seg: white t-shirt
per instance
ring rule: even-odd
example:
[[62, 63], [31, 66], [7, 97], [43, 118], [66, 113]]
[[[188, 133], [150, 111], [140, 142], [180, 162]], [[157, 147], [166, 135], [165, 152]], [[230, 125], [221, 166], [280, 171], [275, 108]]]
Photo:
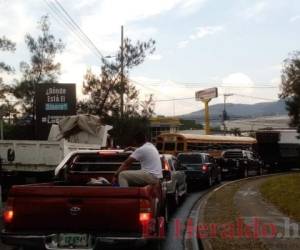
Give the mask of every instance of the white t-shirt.
[[152, 143], [147, 142], [135, 150], [130, 156], [131, 157], [141, 162], [141, 169], [142, 169], [154, 175], [158, 178], [162, 178], [162, 169], [161, 162], [158, 150], [156, 148]]

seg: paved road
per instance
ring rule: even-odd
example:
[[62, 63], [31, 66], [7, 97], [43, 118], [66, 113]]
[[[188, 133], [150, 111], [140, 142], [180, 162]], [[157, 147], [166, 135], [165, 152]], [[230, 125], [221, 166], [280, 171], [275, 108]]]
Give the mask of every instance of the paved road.
[[[201, 191], [196, 191], [188, 194], [185, 200], [181, 205], [174, 213], [171, 218], [170, 222], [168, 226], [168, 231], [162, 247], [162, 250], [184, 250], [184, 243], [183, 245], [184, 240], [185, 226], [186, 221], [191, 209], [193, 206], [205, 192], [204, 190], [199, 190]], [[14, 248], [7, 246], [4, 245], [0, 243], [0, 250], [15, 250]], [[1, 220], [0, 225], [1, 230], [3, 226], [3, 225]]]
[[[167, 236], [165, 242], [163, 246], [163, 250], [184, 250], [184, 241], [185, 227], [186, 221], [190, 212], [190, 211], [195, 203], [204, 195], [205, 191], [199, 191], [197, 192], [189, 193], [185, 201], [177, 210], [172, 217], [170, 222], [168, 226], [168, 231]], [[178, 232], [180, 232], [179, 236]]]

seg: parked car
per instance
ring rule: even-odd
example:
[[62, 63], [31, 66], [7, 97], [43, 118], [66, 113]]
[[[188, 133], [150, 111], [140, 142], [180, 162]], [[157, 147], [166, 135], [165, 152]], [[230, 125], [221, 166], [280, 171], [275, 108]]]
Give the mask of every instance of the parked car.
[[179, 206], [181, 200], [182, 201], [183, 200], [187, 193], [187, 189], [186, 176], [184, 171], [179, 171], [177, 168], [177, 159], [175, 156], [168, 154], [163, 154], [162, 156], [161, 154], [162, 163], [164, 171], [168, 171], [170, 175], [169, 179], [165, 181], [166, 185], [167, 197], [167, 199], [169, 203], [169, 207], [173, 210], [177, 207]]
[[221, 180], [221, 170], [219, 166], [213, 157], [206, 153], [196, 152], [190, 152], [188, 153], [182, 153], [178, 154], [177, 158], [178, 162], [178, 167], [177, 169], [185, 172], [188, 185], [195, 185], [199, 186], [204, 184], [210, 187], [215, 183], [219, 183]]
[[225, 177], [231, 177], [233, 176], [239, 178], [245, 178], [249, 176], [250, 175], [261, 175], [263, 172], [263, 164], [259, 157], [253, 152], [248, 150], [234, 149], [230, 149], [232, 150], [226, 150], [222, 152], [222, 157], [221, 155], [220, 163], [222, 171], [222, 176]]
[[[119, 150], [79, 150], [71, 153], [59, 164], [55, 171], [56, 177], [55, 181], [47, 183], [13, 186], [10, 192], [3, 215], [4, 223], [4, 229], [1, 233], [1, 239], [4, 244], [19, 246], [28, 249], [61, 249], [99, 249], [104, 244], [125, 244], [129, 246], [144, 243], [151, 239], [157, 240], [165, 229], [164, 218], [168, 217], [167, 212], [165, 188], [163, 188], [163, 181], [155, 185], [149, 185], [142, 187], [123, 187], [113, 186], [109, 183], [112, 179], [116, 169], [128, 157], [129, 153]], [[135, 162], [134, 167], [139, 168], [139, 162]]]

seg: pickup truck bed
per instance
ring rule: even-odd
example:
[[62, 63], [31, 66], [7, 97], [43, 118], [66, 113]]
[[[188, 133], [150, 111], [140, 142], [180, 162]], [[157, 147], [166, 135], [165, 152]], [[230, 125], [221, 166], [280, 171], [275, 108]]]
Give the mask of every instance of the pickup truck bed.
[[[45, 247], [51, 249], [70, 249], [78, 247], [85, 249], [95, 249], [100, 245], [106, 243], [116, 243], [126, 241], [134, 244], [142, 242], [149, 238], [158, 237], [164, 227], [162, 222], [164, 199], [161, 184], [136, 187], [94, 186], [78, 184], [79, 173], [75, 173], [76, 181], [69, 176], [68, 181], [58, 181], [49, 183], [15, 186], [10, 190], [6, 209], [4, 213], [5, 229], [1, 234], [2, 242], [12, 245], [34, 246]], [[81, 176], [80, 183], [92, 174], [85, 171]], [[8, 218], [9, 211], [14, 214], [12, 218]], [[96, 171], [91, 175], [96, 178]], [[104, 176], [109, 177], [106, 171]], [[97, 176], [101, 176], [100, 171]]]

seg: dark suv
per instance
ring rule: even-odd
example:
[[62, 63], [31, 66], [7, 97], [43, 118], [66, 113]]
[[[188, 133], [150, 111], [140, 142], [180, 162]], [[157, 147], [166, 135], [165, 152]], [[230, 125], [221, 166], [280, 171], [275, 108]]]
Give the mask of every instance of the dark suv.
[[208, 154], [204, 153], [196, 152], [192, 152], [188, 153], [182, 153], [178, 154], [177, 158], [178, 162], [178, 169], [185, 171], [186, 177], [186, 181], [188, 186], [195, 185], [199, 186], [204, 184], [208, 186], [212, 186], [213, 184], [221, 181], [221, 170], [219, 166], [216, 162], [215, 159]]
[[245, 178], [249, 176], [250, 175], [260, 175], [263, 173], [262, 162], [258, 156], [253, 152], [248, 150], [233, 149], [231, 150], [227, 150], [222, 152], [222, 156], [220, 160], [220, 164], [222, 173], [222, 177], [227, 177], [232, 176], [240, 178]]

